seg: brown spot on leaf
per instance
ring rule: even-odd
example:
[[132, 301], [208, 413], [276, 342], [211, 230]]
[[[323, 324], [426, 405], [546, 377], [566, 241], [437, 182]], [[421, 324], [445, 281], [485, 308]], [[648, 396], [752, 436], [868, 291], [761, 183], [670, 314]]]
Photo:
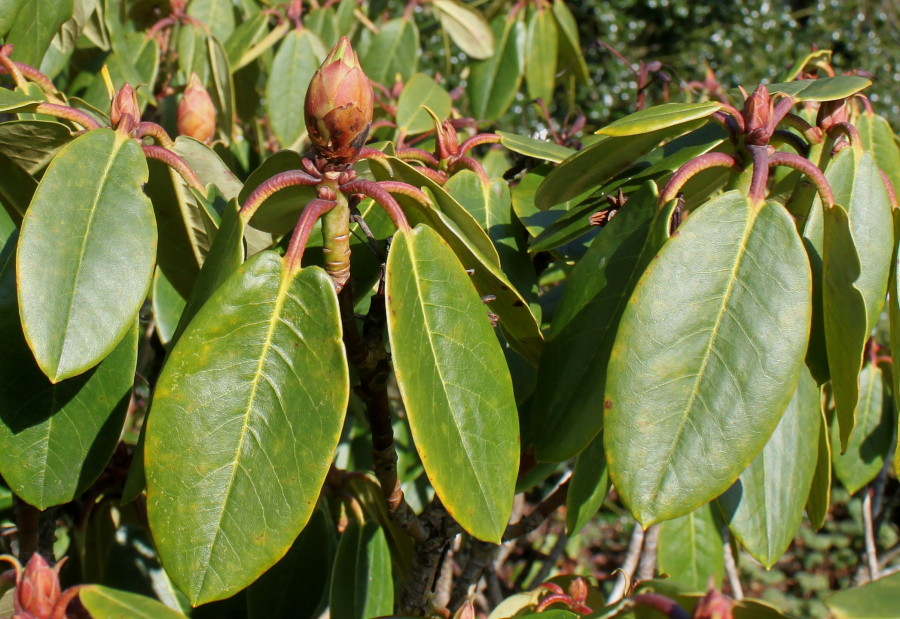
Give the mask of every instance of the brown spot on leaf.
[[606, 400], [604, 403], [604, 408], [608, 410], [612, 408], [613, 404], [611, 400]]

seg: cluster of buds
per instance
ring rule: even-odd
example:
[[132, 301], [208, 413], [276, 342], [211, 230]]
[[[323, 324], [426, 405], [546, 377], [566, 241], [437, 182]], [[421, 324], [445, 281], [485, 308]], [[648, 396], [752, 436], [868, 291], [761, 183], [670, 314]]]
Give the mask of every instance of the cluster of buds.
[[179, 134], [191, 137], [201, 142], [209, 144], [215, 136], [216, 126], [216, 111], [211, 97], [195, 73], [193, 73], [183, 93], [177, 109], [177, 126]]
[[373, 91], [368, 78], [364, 73], [347, 37], [342, 37], [317, 71], [310, 82], [305, 101], [305, 120], [309, 138], [313, 145], [317, 158], [325, 162], [326, 167], [336, 169], [349, 166], [357, 159], [368, 135], [373, 116]]
[[69, 604], [78, 593], [80, 587], [73, 587], [62, 592], [59, 581], [59, 571], [65, 560], [61, 561], [51, 568], [45, 559], [40, 554], [34, 553], [24, 568], [15, 558], [5, 555], [0, 558], [12, 564], [15, 569], [0, 575], [0, 581], [7, 579], [13, 580], [15, 587], [13, 598], [15, 613], [11, 619], [63, 619], [67, 617], [66, 610]]
[[586, 614], [592, 613], [593, 609], [586, 604], [589, 591], [588, 585], [584, 579], [580, 577], [576, 577], [570, 582], [567, 593], [558, 585], [551, 582], [547, 582], [540, 585], [540, 588], [549, 590], [549, 593], [543, 597], [534, 609], [539, 613], [546, 609], [553, 604], [560, 604], [568, 607], [577, 613]]

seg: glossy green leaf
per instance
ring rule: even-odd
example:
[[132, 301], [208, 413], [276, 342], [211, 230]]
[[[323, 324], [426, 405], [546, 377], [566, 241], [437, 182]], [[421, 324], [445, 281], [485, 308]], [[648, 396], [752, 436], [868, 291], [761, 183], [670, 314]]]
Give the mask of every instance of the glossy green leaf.
[[363, 619], [390, 614], [393, 609], [393, 587], [390, 557], [384, 532], [376, 522], [369, 522], [362, 526], [355, 521], [351, 521], [341, 537], [334, 560], [330, 592], [330, 611], [333, 616], [351, 619]]
[[255, 46], [269, 33], [268, 26], [269, 15], [260, 11], [236, 27], [227, 39], [223, 41], [229, 64], [233, 71], [237, 71], [251, 63], [257, 56], [253, 55]]
[[[113, 84], [117, 88], [127, 83], [135, 87], [140, 105], [143, 107], [155, 101], [149, 88], [137, 88], [142, 84], [154, 84], [159, 64], [160, 52], [159, 46], [155, 38], [145, 36], [144, 32], [132, 32], [112, 39], [112, 52], [105, 58]], [[109, 110], [109, 99], [104, 80], [100, 75], [94, 74], [90, 85], [82, 96], [89, 105], [105, 111]]]
[[897, 615], [897, 601], [900, 596], [900, 571], [868, 583], [862, 586], [848, 589], [832, 594], [825, 599], [826, 604], [837, 619], [895, 619]]
[[105, 129], [88, 132], [65, 147], [48, 167], [24, 219], [17, 260], [19, 306], [26, 337], [41, 369], [54, 383], [90, 369], [109, 354], [133, 324], [150, 285], [156, 250], [156, 228], [150, 202], [140, 189], [148, 177], [145, 160], [138, 144], [120, 133]]
[[26, 0], [0, 0], [0, 37], [4, 37], [9, 31], [15, 21], [18, 12]]
[[0, 152], [0, 203], [17, 224], [20, 224], [37, 188], [37, 181], [14, 161]]
[[[873, 363], [866, 363], [859, 376], [860, 395], [855, 414], [856, 423], [851, 433], [844, 453], [834, 452], [833, 457], [834, 474], [852, 495], [874, 479], [881, 470], [887, 457], [895, 434], [896, 414], [886, 401], [883, 371], [879, 366]], [[832, 430], [832, 442], [837, 443], [836, 428], [833, 423]]]
[[[313, 514], [309, 522], [283, 558], [247, 589], [248, 614], [250, 619], [291, 619], [313, 617], [328, 589], [335, 544], [334, 527], [325, 509], [319, 508]], [[386, 581], [391, 581], [389, 572]]]
[[[44, 169], [63, 146], [73, 139], [71, 131], [61, 123], [49, 121], [11, 121], [0, 124], [0, 152], [30, 174], [35, 174]], [[20, 94], [14, 91], [4, 90], [0, 94], [0, 99], [6, 93]]]
[[242, 187], [242, 183], [232, 171], [211, 148], [201, 142], [186, 136], [179, 136], [176, 140], [175, 153], [186, 160], [205, 186], [212, 184], [217, 187], [227, 201], [237, 197]]
[[697, 208], [669, 241], [639, 281], [620, 322], [609, 365], [605, 400], [604, 432], [611, 477], [624, 502], [643, 526], [686, 514], [723, 493], [765, 445], [792, 396], [806, 350], [811, 308], [811, 285], [808, 261], [792, 220], [782, 206], [771, 202], [755, 209], [739, 192], [729, 192]]
[[491, 27], [496, 43], [494, 53], [490, 58], [474, 61], [470, 64], [471, 72], [466, 86], [466, 90], [474, 117], [488, 121], [495, 120], [504, 114], [512, 103], [520, 86], [524, 70], [526, 29], [524, 24], [514, 18], [499, 16], [492, 20]]
[[895, 133], [893, 129], [885, 118], [875, 114], [863, 113], [857, 119], [855, 125], [858, 131], [860, 139], [865, 149], [873, 155], [877, 164], [885, 173], [890, 181], [895, 192], [900, 191], [900, 155], [900, 149], [894, 139]]
[[345, 33], [340, 30], [337, 14], [331, 7], [326, 8], [317, 8], [312, 10], [305, 15], [303, 21], [304, 28], [310, 29], [318, 35], [326, 49], [331, 49], [337, 42], [339, 37]]
[[717, 587], [721, 583], [724, 572], [723, 543], [721, 528], [722, 524], [712, 504], [707, 504], [683, 516], [660, 524], [657, 549], [658, 571], [662, 574], [668, 574], [673, 582], [682, 585], [695, 592], [704, 592], [708, 589], [710, 576], [714, 576]]
[[209, 69], [207, 40], [208, 36], [200, 26], [188, 22], [179, 24], [175, 46], [179, 68], [186, 78], [195, 72], [202, 84], [208, 84], [210, 76]]
[[534, 158], [558, 163], [562, 161], [575, 153], [574, 149], [546, 141], [537, 139], [527, 136], [523, 136], [502, 131], [495, 132], [501, 137], [501, 144], [508, 149], [521, 154]]
[[53, 38], [60, 26], [72, 17], [74, 7], [73, 0], [30, 0], [19, 4], [18, 11], [6, 37], [4, 43], [14, 45], [14, 60], [35, 67], [39, 66]]
[[235, 90], [232, 73], [227, 54], [223, 45], [217, 37], [207, 37], [207, 45], [211, 79], [209, 91], [217, 111], [217, 137], [227, 145], [231, 142], [235, 109]]
[[234, 30], [235, 26], [234, 9], [232, 0], [191, 0], [187, 7], [187, 15], [196, 19], [204, 24], [211, 30], [213, 35], [221, 41], [226, 41]]
[[419, 32], [414, 20], [402, 18], [393, 19], [382, 25], [360, 58], [361, 65], [369, 79], [389, 87], [393, 85], [398, 75], [403, 82], [407, 81], [417, 70], [419, 51]]
[[[194, 317], [174, 348], [157, 383], [146, 436], [145, 453], [149, 522], [165, 569], [194, 605], [227, 597], [247, 586], [284, 555], [311, 515], [338, 440], [349, 395], [349, 380], [341, 333], [336, 296], [329, 278], [319, 268], [306, 268], [295, 274], [284, 272], [282, 260], [273, 252], [264, 252], [251, 259], [222, 284]], [[251, 544], [236, 545], [236, 540], [252, 540]]]
[[572, 72], [580, 82], [587, 82], [590, 77], [587, 65], [583, 55], [578, 32], [578, 25], [571, 11], [566, 4], [565, 0], [554, 0], [552, 8], [553, 14], [557, 22], [559, 30], [559, 36], [560, 68], [563, 73]]
[[819, 63], [815, 62], [821, 59], [823, 62], [831, 62], [832, 50], [828, 49], [821, 49], [810, 52], [796, 62], [791, 67], [783, 76], [782, 82], [789, 82], [795, 80], [798, 75], [809, 65], [815, 66]]
[[803, 368], [794, 394], [773, 434], [766, 445], [735, 483], [718, 500], [725, 521], [734, 535], [749, 553], [768, 569], [778, 561], [792, 542], [800, 524], [816, 467], [819, 446], [809, 437], [818, 436], [821, 417], [818, 387], [807, 369]]
[[434, 123], [432, 118], [422, 106], [428, 107], [441, 120], [447, 119], [451, 115], [452, 103], [449, 93], [436, 83], [433, 78], [423, 73], [415, 73], [405, 85], [398, 99], [396, 115], [397, 130], [404, 135], [420, 133], [434, 129]]
[[12, 113], [20, 110], [31, 109], [35, 105], [43, 101], [42, 99], [28, 95], [17, 90], [12, 90], [4, 88], [0, 90], [0, 112]]
[[800, 80], [784, 83], [767, 84], [769, 94], [782, 93], [790, 95], [796, 100], [813, 102], [820, 101], [832, 101], [847, 98], [871, 85], [871, 80], [858, 76], [845, 75], [841, 76], [816, 79]]
[[697, 103], [666, 103], [638, 111], [611, 123], [600, 129], [596, 133], [602, 135], [621, 137], [638, 135], [657, 131], [689, 122], [706, 118], [722, 108], [722, 103], [710, 101]]
[[832, 476], [832, 454], [829, 433], [828, 421], [824, 410], [821, 406], [821, 389], [819, 395], [820, 420], [819, 427], [819, 435], [817, 443], [817, 459], [815, 471], [811, 485], [810, 492], [805, 505], [806, 514], [814, 530], [820, 530], [825, 522], [830, 505]]
[[415, 442], [430, 481], [451, 515], [474, 537], [499, 543], [510, 516], [519, 457], [518, 420], [512, 386], [503, 354], [486, 314], [485, 308], [469, 277], [448, 245], [429, 227], [419, 225], [412, 233], [400, 232], [394, 237], [387, 263], [388, 328], [395, 371]]
[[489, 25], [481, 14], [469, 5], [459, 0], [432, 0], [431, 4], [434, 9], [443, 28], [460, 48], [472, 59], [485, 59], [490, 58], [494, 51], [494, 36]]
[[303, 109], [307, 90], [310, 80], [326, 56], [326, 49], [318, 37], [310, 29], [291, 30], [284, 38], [272, 63], [272, 69], [267, 83], [266, 106], [273, 132], [281, 145], [286, 148], [296, 144], [306, 133]]
[[576, 461], [570, 483], [566, 501], [566, 518], [567, 534], [571, 536], [578, 534], [581, 530], [599, 510], [609, 490], [610, 484], [602, 436], [598, 436], [580, 453]]
[[529, 19], [526, 36], [525, 55], [525, 74], [528, 96], [532, 99], [540, 99], [548, 105], [552, 102], [557, 70], [556, 63], [557, 59], [558, 37], [556, 21], [551, 10], [540, 5], [539, 9], [534, 12]]
[[565, 160], [552, 170], [538, 190], [535, 199], [536, 206], [543, 210], [577, 196], [600, 186], [624, 170], [636, 159], [644, 155], [659, 145], [663, 141], [691, 131], [699, 127], [705, 121], [701, 120], [667, 127], [646, 133], [624, 136], [605, 136]]
[[99, 585], [87, 585], [80, 589], [78, 596], [84, 607], [94, 619], [182, 619], [186, 616], [166, 606], [153, 598]]
[[186, 299], [168, 279], [163, 271], [157, 267], [154, 277], [151, 290], [153, 315], [157, 332], [162, 343], [166, 344], [172, 340], [176, 331], [182, 313], [186, 304]]
[[641, 188], [601, 231], [569, 276], [565, 290], [554, 314], [539, 368], [533, 410], [540, 412], [532, 440], [538, 460], [562, 461], [572, 457], [584, 448], [601, 429], [603, 421], [602, 403], [607, 380], [607, 367], [620, 321], [634, 287], [649, 263], [668, 237], [671, 208], [657, 212], [658, 193], [651, 181]]

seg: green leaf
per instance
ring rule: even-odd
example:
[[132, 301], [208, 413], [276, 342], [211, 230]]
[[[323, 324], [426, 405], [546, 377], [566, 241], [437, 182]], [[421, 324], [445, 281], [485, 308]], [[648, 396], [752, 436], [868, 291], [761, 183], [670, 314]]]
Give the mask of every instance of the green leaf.
[[232, 0], [191, 0], [187, 7], [187, 15], [196, 19], [206, 25], [218, 40], [224, 42], [230, 37], [235, 27], [235, 21]]
[[518, 135], [502, 131], [495, 132], [501, 137], [501, 144], [508, 149], [513, 151], [530, 157], [558, 163], [577, 152], [570, 148], [550, 142], [536, 139], [531, 137]]
[[0, 202], [17, 224], [21, 224], [22, 219], [32, 199], [37, 187], [37, 183], [31, 175], [20, 167], [11, 159], [4, 154], [0, 152]]
[[659, 143], [698, 128], [705, 121], [701, 120], [670, 126], [647, 133], [624, 136], [605, 136], [565, 160], [552, 170], [538, 190], [535, 199], [536, 206], [542, 210], [568, 200], [602, 185], [624, 170], [635, 160], [657, 147]]
[[25, 336], [41, 368], [53, 383], [82, 373], [99, 362], [112, 351], [134, 322], [148, 290], [153, 271], [157, 235], [151, 204], [140, 188], [149, 177], [143, 154], [134, 139], [104, 128], [84, 134], [63, 148], [47, 169], [24, 218], [17, 262], [19, 305]]
[[657, 544], [658, 570], [661, 574], [668, 574], [673, 582], [682, 585], [695, 592], [704, 592], [708, 589], [710, 576], [714, 576], [716, 585], [720, 585], [724, 574], [723, 541], [721, 530], [721, 522], [711, 503], [707, 504], [681, 517], [661, 523], [659, 527], [659, 535]]
[[595, 238], [588, 251], [571, 272], [561, 300], [556, 308], [540, 362], [532, 411], [539, 412], [532, 440], [538, 460], [562, 461], [572, 457], [584, 448], [601, 429], [603, 420], [602, 406], [607, 377], [607, 368], [620, 320], [636, 283], [653, 257], [668, 237], [671, 208], [657, 212], [658, 195], [655, 184], [648, 182], [626, 204]]
[[526, 30], [524, 24], [514, 18], [499, 16], [492, 20], [491, 25], [496, 44], [493, 56], [487, 59], [474, 61], [470, 64], [471, 70], [466, 89], [473, 115], [477, 118], [487, 121], [495, 120], [504, 114], [512, 103], [520, 86], [524, 70], [524, 65]]
[[13, 60], [35, 67], [40, 65], [53, 37], [62, 25], [72, 17], [74, 7], [73, 0], [29, 0], [21, 3], [4, 42], [15, 47]]
[[499, 543], [510, 516], [519, 457], [517, 412], [511, 382], [503, 354], [480, 298], [450, 247], [429, 227], [420, 225], [412, 232], [399, 232], [394, 238], [388, 258], [386, 276], [389, 335], [396, 376], [415, 442], [430, 481], [451, 515], [474, 537]]
[[98, 585], [87, 585], [80, 589], [78, 595], [84, 607], [94, 619], [176, 619], [186, 617], [182, 614], [149, 597]]
[[[291, 619], [314, 616], [328, 589], [335, 544], [334, 527], [325, 509], [319, 508], [313, 514], [309, 522], [285, 556], [247, 589], [248, 614], [250, 619]], [[386, 582], [390, 582], [389, 571]]]
[[[894, 252], [891, 263], [891, 271], [889, 283], [889, 297], [887, 302], [890, 328], [889, 342], [892, 351], [900, 351], [900, 279], [900, 268], [898, 268], [898, 260], [900, 260], [900, 245], [895, 245]], [[900, 410], [900, 354], [892, 355], [891, 372], [892, 381], [891, 388], [895, 410]], [[900, 210], [892, 208], [893, 223], [895, 239], [900, 239]], [[895, 449], [894, 454], [893, 466], [895, 474], [900, 470], [900, 449]], [[900, 438], [900, 420], [898, 420], [898, 438]]]
[[331, 49], [337, 42], [339, 38], [343, 33], [340, 29], [336, 12], [330, 8], [318, 8], [309, 12], [304, 16], [303, 23], [304, 28], [310, 29], [318, 35], [326, 49]]
[[257, 57], [253, 55], [254, 47], [269, 33], [268, 26], [269, 15], [260, 11], [236, 27], [229, 37], [223, 41], [229, 64], [235, 72], [248, 65]]
[[282, 260], [273, 252], [262, 252], [243, 265], [213, 295], [192, 320], [170, 355], [157, 384], [146, 434], [145, 453], [149, 522], [165, 568], [194, 605], [228, 597], [252, 582], [284, 555], [311, 515], [338, 440], [349, 395], [349, 380], [334, 289], [326, 274], [315, 266], [293, 274], [283, 271]]
[[738, 192], [728, 192], [696, 209], [668, 242], [639, 281], [620, 322], [609, 365], [605, 401], [605, 441], [611, 477], [624, 502], [643, 526], [689, 513], [724, 492], [763, 447], [774, 430], [793, 393], [806, 350], [811, 309], [809, 264], [792, 220], [783, 207], [773, 202], [755, 208]]
[[336, 617], [351, 619], [363, 619], [390, 614], [393, 609], [393, 587], [390, 557], [384, 532], [376, 522], [368, 522], [362, 527], [353, 519], [342, 535], [336, 553], [333, 566], [330, 593], [330, 611]]
[[805, 505], [807, 516], [814, 530], [820, 530], [825, 522], [830, 505], [830, 498], [832, 478], [832, 455], [829, 437], [828, 421], [824, 410], [821, 406], [821, 389], [819, 395], [820, 418], [816, 468], [811, 485], [810, 492]]
[[818, 444], [809, 440], [811, 435], [818, 435], [821, 416], [818, 387], [807, 369], [803, 367], [795, 392], [771, 438], [763, 449], [739, 478], [718, 500], [724, 519], [731, 531], [752, 556], [770, 569], [791, 544], [799, 527], [815, 471], [818, 454]]
[[576, 461], [570, 483], [566, 501], [566, 516], [567, 534], [570, 536], [578, 534], [581, 530], [599, 510], [609, 490], [610, 485], [606, 459], [603, 444], [602, 436], [598, 436], [580, 453]]
[[558, 43], [557, 25], [552, 11], [538, 4], [540, 8], [534, 12], [529, 20], [526, 37], [525, 54], [525, 73], [528, 96], [532, 99], [541, 99], [547, 106], [552, 103], [556, 80], [556, 67]]
[[0, 112], [11, 113], [22, 110], [31, 109], [37, 104], [42, 102], [42, 99], [30, 96], [17, 90], [13, 90], [2, 88], [0, 91]]
[[863, 147], [873, 155], [877, 164], [885, 173], [889, 179], [895, 192], [900, 191], [900, 149], [894, 139], [895, 132], [886, 119], [876, 114], [864, 113], [857, 118], [855, 124]]
[[186, 303], [186, 299], [167, 278], [165, 274], [161, 269], [157, 267], [152, 284], [152, 306], [156, 329], [162, 344], [168, 344], [173, 338]]
[[[894, 438], [896, 415], [892, 408], [886, 405], [884, 378], [882, 368], [873, 363], [866, 363], [859, 376], [860, 396], [855, 413], [856, 422], [848, 441], [844, 453], [833, 453], [834, 474], [852, 495], [874, 479], [883, 467]], [[832, 440], [836, 443], [838, 439], [836, 433], [837, 427], [832, 425]]]
[[680, 125], [689, 122], [706, 118], [722, 108], [722, 103], [709, 101], [697, 103], [666, 103], [635, 112], [608, 125], [598, 130], [596, 134], [618, 137], [641, 135]]
[[816, 102], [821, 101], [833, 101], [846, 98], [868, 87], [872, 83], [869, 79], [858, 76], [845, 76], [830, 77], [817, 79], [800, 80], [784, 83], [767, 84], [769, 94], [780, 93], [788, 94], [798, 101]]
[[0, 37], [4, 37], [9, 31], [15, 21], [17, 14], [23, 4], [25, 4], [26, 0], [0, 0]]
[[242, 188], [242, 183], [233, 172], [221, 159], [216, 153], [205, 144], [187, 136], [179, 136], [176, 140], [175, 152], [187, 162], [198, 176], [205, 187], [212, 184], [217, 187], [227, 201], [237, 197]]
[[870, 582], [862, 586], [841, 591], [828, 596], [824, 601], [837, 619], [894, 619], [897, 615], [897, 600], [900, 595], [900, 573], [893, 573], [878, 580]]
[[390, 20], [382, 26], [360, 58], [361, 65], [369, 79], [389, 87], [393, 85], [398, 75], [404, 83], [417, 71], [419, 52], [419, 32], [415, 22], [401, 17]]
[[[0, 153], [5, 155], [23, 169], [30, 174], [35, 174], [44, 169], [64, 145], [73, 139], [73, 135], [66, 126], [54, 121], [11, 121], [0, 124]], [[21, 94], [4, 89], [0, 93], [0, 100], [8, 93]]]
[[177, 30], [177, 37], [175, 47], [177, 54], [178, 67], [187, 79], [195, 72], [203, 84], [207, 84], [210, 78], [208, 57], [207, 34], [200, 26], [188, 22], [179, 24]]
[[481, 14], [470, 6], [459, 0], [432, 0], [431, 4], [434, 9], [443, 28], [460, 48], [473, 59], [488, 59], [494, 52], [494, 36], [489, 25]]
[[[114, 86], [119, 87], [127, 83], [135, 87], [141, 107], [156, 102], [149, 88], [137, 88], [142, 84], [154, 84], [159, 64], [160, 50], [155, 38], [145, 36], [143, 32], [132, 32], [112, 40], [112, 52], [106, 56], [106, 61]], [[109, 100], [104, 80], [96, 73], [83, 97], [86, 102], [96, 108], [109, 111]]]
[[559, 47], [561, 71], [566, 72], [571, 70], [579, 81], [586, 82], [591, 78], [588, 69], [582, 50], [579, 38], [577, 22], [566, 4], [565, 0], [554, 0], [552, 10], [559, 29]]
[[831, 62], [832, 50], [828, 49], [821, 49], [809, 53], [805, 56], [801, 58], [796, 62], [791, 67], [783, 76], [782, 82], [788, 82], [793, 81], [810, 63], [814, 66], [818, 65], [817, 60], [821, 59], [825, 62]]
[[415, 73], [405, 85], [398, 99], [396, 115], [397, 130], [404, 135], [408, 135], [425, 132], [434, 128], [434, 122], [423, 106], [429, 107], [439, 119], [443, 120], [449, 117], [452, 109], [452, 103], [449, 93], [437, 84], [433, 78], [423, 73]]
[[309, 29], [291, 31], [284, 37], [272, 63], [271, 73], [267, 82], [266, 99], [266, 108], [273, 131], [280, 144], [286, 148], [296, 144], [306, 133], [303, 109], [308, 85], [315, 72], [326, 56], [326, 49], [318, 37]]
[[210, 66], [210, 75], [211, 79], [209, 92], [216, 108], [217, 116], [217, 135], [226, 145], [231, 143], [233, 124], [233, 120], [235, 113], [235, 90], [232, 73], [227, 54], [223, 45], [218, 38], [208, 37], [206, 42], [208, 50], [208, 58]]

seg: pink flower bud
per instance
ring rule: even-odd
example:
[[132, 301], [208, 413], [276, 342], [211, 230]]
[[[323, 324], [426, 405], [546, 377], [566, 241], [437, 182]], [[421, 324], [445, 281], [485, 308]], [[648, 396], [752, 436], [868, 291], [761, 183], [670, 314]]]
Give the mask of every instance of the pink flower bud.
[[305, 103], [305, 120], [309, 136], [317, 155], [336, 167], [352, 163], [357, 157], [366, 140], [373, 115], [373, 93], [371, 85], [363, 71], [347, 37], [342, 37], [312, 78], [307, 93]]
[[131, 135], [137, 127], [140, 122], [140, 108], [135, 90], [127, 83], [116, 95], [111, 103], [110, 118], [112, 127], [125, 133]]
[[745, 124], [746, 138], [746, 143], [753, 145], [763, 145], [767, 144], [772, 132], [773, 128], [769, 127], [769, 123], [772, 109], [770, 97], [768, 91], [764, 85], [760, 85], [746, 100], [742, 112]]
[[15, 605], [18, 613], [26, 613], [34, 617], [49, 617], [61, 593], [57, 568], [51, 568], [43, 557], [36, 552], [28, 562], [17, 585], [15, 596]]
[[210, 143], [215, 135], [216, 125], [216, 111], [211, 97], [200, 81], [196, 74], [192, 74], [189, 82], [178, 105], [177, 114], [177, 126], [179, 134], [188, 136], [205, 143]]

